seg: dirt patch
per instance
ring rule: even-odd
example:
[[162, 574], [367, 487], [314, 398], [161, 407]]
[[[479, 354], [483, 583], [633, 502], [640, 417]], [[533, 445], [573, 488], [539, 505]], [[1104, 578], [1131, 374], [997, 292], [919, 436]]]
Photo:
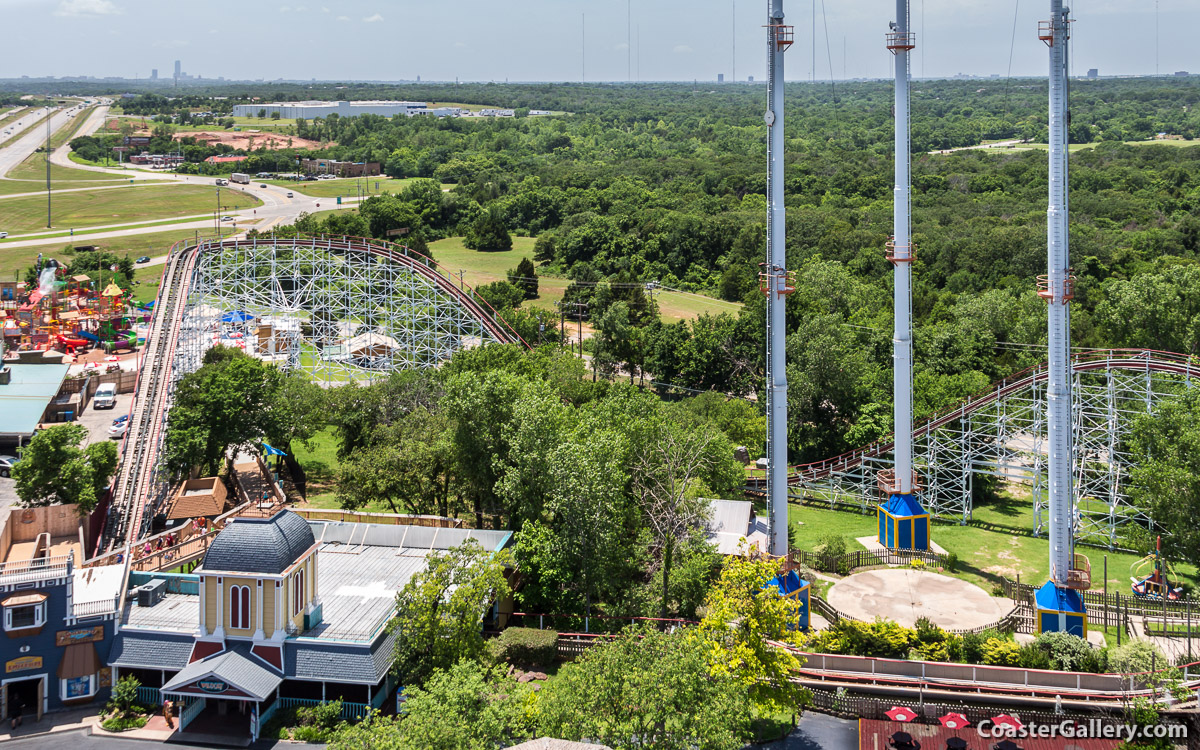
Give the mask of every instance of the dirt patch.
[[252, 150], [258, 148], [265, 148], [269, 150], [279, 150], [289, 148], [317, 149], [327, 144], [294, 136], [269, 132], [197, 131], [193, 132], [179, 132], [173, 135], [176, 141], [186, 137], [192, 137], [202, 142], [224, 144], [239, 150]]

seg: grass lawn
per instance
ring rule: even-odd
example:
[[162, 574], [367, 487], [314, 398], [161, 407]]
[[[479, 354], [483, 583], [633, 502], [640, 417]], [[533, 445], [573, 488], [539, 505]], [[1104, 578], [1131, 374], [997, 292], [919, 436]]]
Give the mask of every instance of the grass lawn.
[[[76, 241], [80, 244], [97, 244], [102, 251], [111, 252], [120, 256], [127, 254], [134, 259], [143, 255], [153, 257], [165, 255], [172, 245], [179, 240], [195, 238], [196, 230], [172, 230], [90, 241]], [[64, 242], [60, 244], [4, 249], [0, 252], [0, 279], [6, 280], [13, 279], [25, 268], [32, 265], [40, 252], [48, 257], [55, 257], [67, 264], [71, 258], [64, 255], [64, 249], [74, 246], [75, 242]], [[201, 231], [199, 236], [204, 237], [205, 233]]]
[[276, 130], [288, 127], [294, 127], [296, 123], [295, 118], [287, 118], [273, 119], [269, 117], [265, 118], [251, 117], [233, 117], [235, 127], [241, 128], [241, 132], [245, 132], [252, 129], [271, 130]]
[[[266, 179], [253, 181], [258, 184], [266, 184], [279, 186], [307, 196], [326, 198], [335, 198], [339, 196], [349, 198], [358, 196], [358, 188], [361, 184], [366, 190], [367, 195], [373, 195], [385, 192], [397, 193], [412, 182], [414, 178], [393, 179], [381, 175], [364, 178], [348, 178], [332, 180], [303, 181]], [[442, 187], [453, 187], [451, 184]]]
[[[1185, 140], [1179, 139], [1165, 140], [1154, 139], [1142, 141], [1123, 141], [1125, 145], [1143, 146], [1150, 145], [1158, 145], [1180, 147], [1200, 146], [1200, 140]], [[1040, 143], [1018, 144], [1012, 148], [1020, 150], [1048, 150], [1048, 144]], [[1068, 148], [1069, 152], [1075, 152], [1096, 147], [1100, 143], [1089, 143], [1087, 144], [1070, 144]]]
[[[341, 466], [336, 454], [339, 442], [332, 428], [325, 428], [316, 435], [311, 450], [299, 441], [293, 442], [293, 449], [296, 459], [305, 470], [307, 477], [307, 500], [305, 507], [324, 509], [339, 509], [334, 486], [337, 470]], [[391, 512], [389, 508], [370, 508], [370, 509]]]
[[[52, 186], [57, 182], [80, 181], [92, 182], [101, 181], [113, 182], [129, 179], [122, 176], [84, 170], [74, 169], [51, 163], [51, 178]], [[11, 170], [7, 176], [14, 180], [27, 180], [40, 181], [43, 188], [45, 179], [45, 153], [35, 153]]]
[[[461, 237], [448, 238], [430, 243], [429, 248], [436, 262], [455, 277], [460, 269], [467, 284], [475, 286], [506, 279], [506, 271], [515, 268], [523, 257], [532, 258], [535, 238], [513, 236], [513, 250], [498, 252], [481, 252], [465, 248]], [[716, 314], [722, 312], [738, 313], [742, 305], [696, 294], [672, 292], [656, 292], [655, 296], [664, 322], [673, 322], [696, 317], [702, 313]], [[526, 303], [530, 306], [550, 310], [556, 310], [555, 304], [562, 298], [569, 283], [568, 279], [539, 276], [539, 297]]]
[[[932, 540], [960, 559], [957, 577], [973, 582], [987, 590], [1002, 577], [1038, 585], [1049, 579], [1049, 544], [1047, 539], [1032, 536], [1033, 505], [1030, 496], [1006, 494], [994, 503], [975, 507], [972, 522], [966, 526], [936, 521], [932, 529]], [[801, 548], [810, 549], [823, 537], [832, 535], [844, 537], [850, 550], [861, 548], [854, 539], [878, 534], [876, 516], [804, 505], [791, 504], [789, 517], [797, 543]], [[1140, 555], [1083, 546], [1076, 549], [1091, 560], [1093, 590], [1104, 591], [1104, 559], [1108, 557], [1108, 591], [1130, 595], [1130, 566], [1139, 559]], [[1196, 565], [1180, 564], [1176, 570], [1192, 587], [1200, 584]]]
[[[57, 227], [81, 227], [155, 220], [183, 215], [203, 214], [215, 210], [216, 194], [210, 187], [169, 184], [132, 187], [128, 189], [64, 193], [54, 200], [53, 214]], [[45, 227], [45, 201], [41, 195], [3, 200], [5, 231], [13, 232], [38, 230]], [[227, 190], [221, 195], [222, 211], [241, 209], [262, 205], [257, 198], [244, 192]]]
[[[43, 179], [0, 180], [0, 196], [13, 195], [28, 193], [40, 193], [43, 197], [45, 193], [45, 180]], [[52, 165], [52, 191], [56, 193], [62, 190], [80, 188], [109, 187], [120, 183], [109, 179], [105, 179], [104, 175], [96, 175], [101, 179], [95, 180], [81, 180], [69, 179], [59, 182], [59, 178], [54, 172], [56, 165]]]

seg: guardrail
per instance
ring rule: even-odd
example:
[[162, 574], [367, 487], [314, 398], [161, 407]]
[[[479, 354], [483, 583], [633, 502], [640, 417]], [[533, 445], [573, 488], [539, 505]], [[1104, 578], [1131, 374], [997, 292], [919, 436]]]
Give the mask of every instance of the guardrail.
[[116, 613], [120, 610], [121, 595], [117, 594], [112, 599], [100, 601], [80, 603], [72, 603], [72, 617], [76, 618], [93, 617]]
[[63, 577], [67, 576], [73, 566], [73, 554], [62, 555], [22, 560], [16, 560], [0, 563], [0, 585], [13, 585]]

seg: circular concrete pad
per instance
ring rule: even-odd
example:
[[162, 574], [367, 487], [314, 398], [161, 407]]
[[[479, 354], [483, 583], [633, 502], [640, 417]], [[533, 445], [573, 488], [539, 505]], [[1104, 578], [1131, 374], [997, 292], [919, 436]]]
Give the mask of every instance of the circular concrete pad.
[[827, 600], [833, 607], [855, 618], [870, 622], [878, 616], [910, 628], [923, 616], [935, 624], [945, 629], [968, 629], [996, 622], [1008, 611], [1005, 600], [992, 597], [978, 586], [953, 577], [905, 568], [863, 571], [839, 581], [828, 590]]

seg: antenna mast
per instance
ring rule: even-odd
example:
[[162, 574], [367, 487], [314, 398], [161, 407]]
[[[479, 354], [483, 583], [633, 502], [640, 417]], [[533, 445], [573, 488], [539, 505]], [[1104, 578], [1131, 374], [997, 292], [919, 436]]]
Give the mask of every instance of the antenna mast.
[[786, 266], [784, 183], [784, 53], [793, 41], [793, 27], [784, 25], [783, 0], [769, 0], [769, 15], [767, 20], [768, 90], [768, 108], [764, 116], [768, 129], [768, 200], [767, 261], [761, 276], [761, 289], [767, 296], [767, 469], [770, 551], [774, 556], [785, 556], [788, 551], [788, 507], [786, 329], [785, 302], [793, 287]]

